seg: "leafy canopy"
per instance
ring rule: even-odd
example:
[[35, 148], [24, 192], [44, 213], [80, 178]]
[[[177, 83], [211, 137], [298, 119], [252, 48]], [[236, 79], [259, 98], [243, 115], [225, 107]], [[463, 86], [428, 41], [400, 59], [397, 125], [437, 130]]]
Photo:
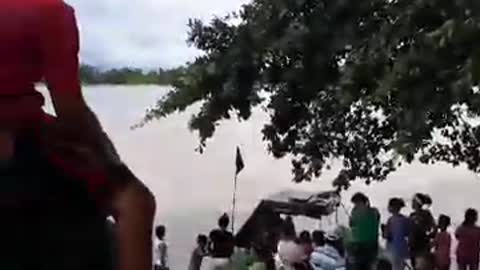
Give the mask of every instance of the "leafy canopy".
[[209, 24], [198, 20], [190, 20], [189, 43], [205, 53], [198, 57], [176, 81], [173, 90], [160, 100], [155, 108], [147, 112], [145, 122], [164, 117], [176, 111], [182, 111], [195, 102], [202, 102], [201, 111], [190, 120], [190, 128], [199, 132], [201, 150], [220, 122], [235, 113], [241, 121], [249, 119], [254, 106], [264, 105], [271, 118], [263, 130], [263, 138], [268, 144], [268, 149], [277, 159], [292, 154], [294, 181], [309, 181], [329, 168], [330, 160], [338, 160], [343, 167], [335, 184], [347, 188], [349, 180], [382, 181], [404, 162], [410, 163], [416, 159], [426, 164], [442, 161], [456, 166], [464, 162], [473, 172], [480, 172], [479, 127], [473, 120], [480, 114], [480, 94], [477, 87], [480, 76], [480, 0], [336, 0], [256, 0], [225, 18], [214, 18]]

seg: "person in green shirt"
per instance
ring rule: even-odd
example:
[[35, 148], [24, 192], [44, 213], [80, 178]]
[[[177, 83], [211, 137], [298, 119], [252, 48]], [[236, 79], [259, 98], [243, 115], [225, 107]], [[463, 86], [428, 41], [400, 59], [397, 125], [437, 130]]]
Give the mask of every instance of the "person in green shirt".
[[251, 248], [237, 248], [231, 258], [232, 269], [237, 270], [249, 270], [250, 266], [254, 263], [255, 259], [255, 257]]
[[369, 198], [364, 193], [357, 193], [352, 196], [351, 202], [353, 203], [354, 207], [351, 214], [350, 221], [351, 232], [350, 249], [351, 265], [354, 270], [371, 270], [378, 254], [378, 246], [380, 219], [380, 215], [377, 209], [370, 206]]

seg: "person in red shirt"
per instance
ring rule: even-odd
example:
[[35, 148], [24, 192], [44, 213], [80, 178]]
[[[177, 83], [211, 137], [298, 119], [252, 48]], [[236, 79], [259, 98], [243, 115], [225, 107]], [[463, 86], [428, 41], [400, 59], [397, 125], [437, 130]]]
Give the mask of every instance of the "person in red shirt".
[[[15, 218], [22, 215], [26, 205], [34, 206], [44, 213], [57, 211], [62, 214], [69, 211], [60, 211], [61, 202], [51, 203], [52, 198], [61, 197], [66, 201], [73, 199], [82, 185], [70, 179], [82, 179], [89, 196], [82, 197], [86, 205], [91, 199], [105, 218], [111, 214], [115, 219], [116, 247], [119, 259], [116, 263], [121, 270], [148, 270], [152, 269], [151, 236], [155, 204], [154, 196], [120, 159], [107, 135], [103, 131], [99, 122], [84, 100], [79, 79], [79, 34], [73, 8], [60, 0], [0, 0], [0, 109], [0, 173], [2, 177], [13, 171], [13, 178], [25, 179], [20, 190], [26, 199], [18, 204], [17, 194], [2, 187], [4, 193], [0, 198], [0, 213], [16, 212]], [[37, 82], [44, 82], [49, 90], [56, 113], [56, 118], [43, 112], [44, 98], [35, 88]], [[89, 218], [91, 213], [79, 211], [68, 226]], [[9, 256], [1, 253], [15, 250], [0, 247], [0, 263]], [[49, 242], [41, 238], [48, 228], [31, 236], [44, 242]], [[8, 230], [20, 229], [1, 224], [0, 230], [8, 234]], [[65, 228], [69, 222], [61, 224], [52, 224], [51, 228], [58, 226]], [[35, 269], [46, 269], [38, 261]], [[52, 260], [63, 261], [68, 259], [58, 256]], [[24, 250], [33, 248], [23, 242]], [[29, 223], [30, 228], [36, 227], [34, 220]], [[40, 193], [39, 199], [31, 195]], [[84, 269], [98, 269], [90, 266]], [[38, 184], [37, 178], [44, 182]], [[69, 249], [65, 246], [58, 249]]]
[[456, 252], [458, 267], [459, 270], [477, 270], [479, 266], [480, 242], [480, 228], [476, 224], [478, 220], [478, 212], [474, 209], [468, 209], [465, 214], [465, 219], [461, 226], [456, 229], [455, 235], [458, 241], [458, 244]]
[[435, 265], [438, 270], [449, 270], [451, 263], [451, 243], [452, 241], [450, 233], [448, 232], [448, 228], [451, 223], [451, 218], [445, 215], [440, 215], [438, 222], [438, 230], [436, 235], [434, 239], [434, 245]]

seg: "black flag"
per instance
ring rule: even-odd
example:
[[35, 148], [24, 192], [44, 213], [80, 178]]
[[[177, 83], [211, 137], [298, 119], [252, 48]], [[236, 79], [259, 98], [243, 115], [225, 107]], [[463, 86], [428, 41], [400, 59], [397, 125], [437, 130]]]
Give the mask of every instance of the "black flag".
[[236, 167], [236, 173], [237, 175], [244, 169], [245, 165], [242, 157], [241, 152], [239, 147], [237, 147], [236, 154], [236, 161], [235, 159]]

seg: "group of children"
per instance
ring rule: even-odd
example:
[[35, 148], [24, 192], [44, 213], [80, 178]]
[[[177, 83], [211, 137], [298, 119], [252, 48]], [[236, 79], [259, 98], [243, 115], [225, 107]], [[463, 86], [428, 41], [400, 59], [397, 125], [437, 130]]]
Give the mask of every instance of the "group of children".
[[[387, 222], [383, 227], [383, 236], [387, 242], [387, 250], [394, 270], [404, 270], [409, 259], [415, 269], [428, 269], [449, 270], [452, 263], [452, 236], [449, 231], [451, 224], [451, 218], [445, 215], [440, 215], [437, 224], [429, 211], [421, 206], [431, 203], [428, 197], [421, 197], [413, 201], [413, 207], [414, 211], [409, 218], [400, 213], [405, 204], [402, 199], [396, 198], [391, 199], [388, 206], [388, 209], [391, 215]], [[459, 270], [478, 270], [479, 265], [480, 243], [480, 228], [477, 224], [478, 218], [478, 212], [474, 209], [468, 209], [465, 214], [463, 223], [455, 230], [454, 236], [458, 243], [455, 252], [457, 265]]]

